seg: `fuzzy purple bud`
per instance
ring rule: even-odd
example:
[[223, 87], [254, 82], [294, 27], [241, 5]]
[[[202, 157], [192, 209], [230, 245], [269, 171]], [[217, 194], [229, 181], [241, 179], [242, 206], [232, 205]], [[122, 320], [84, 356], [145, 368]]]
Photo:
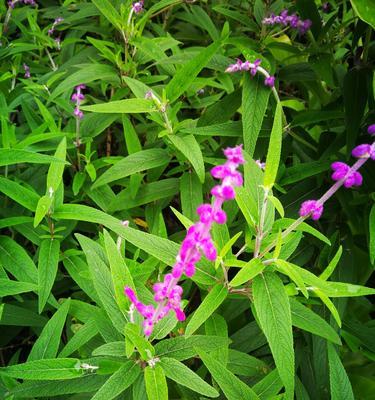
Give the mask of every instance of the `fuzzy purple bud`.
[[373, 160], [375, 160], [375, 143], [371, 145], [369, 144], [363, 144], [356, 147], [352, 150], [352, 156], [358, 158], [370, 158]]
[[375, 135], [375, 124], [371, 124], [373, 125], [369, 125], [367, 130], [368, 134], [373, 135]]
[[344, 180], [343, 185], [347, 188], [354, 186], [360, 186], [362, 183], [362, 177], [360, 173], [356, 171], [352, 171], [351, 167], [346, 164], [342, 162], [335, 162], [330, 165], [334, 172], [331, 176], [334, 181]]
[[137, 14], [143, 11], [143, 5], [144, 5], [143, 1], [137, 1], [139, 2], [134, 2], [132, 5], [132, 9], [135, 14]]
[[275, 79], [275, 77], [273, 76], [269, 76], [265, 78], [264, 84], [269, 87], [274, 87]]
[[300, 208], [299, 213], [300, 217], [305, 217], [311, 215], [312, 220], [318, 220], [321, 216], [323, 212], [323, 205], [321, 204], [316, 200], [308, 200], [304, 202], [303, 202]]
[[30, 69], [28, 65], [24, 63], [23, 66], [25, 72], [24, 77], [28, 79], [29, 78], [31, 78]]

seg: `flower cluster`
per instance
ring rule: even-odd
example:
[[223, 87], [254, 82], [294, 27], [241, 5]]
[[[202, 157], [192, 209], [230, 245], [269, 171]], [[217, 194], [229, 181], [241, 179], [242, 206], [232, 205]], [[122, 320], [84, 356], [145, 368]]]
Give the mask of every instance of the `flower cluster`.
[[252, 76], [255, 76], [257, 72], [259, 72], [265, 76], [265, 79], [264, 84], [269, 87], [274, 87], [275, 79], [275, 77], [270, 75], [265, 69], [260, 66], [262, 60], [258, 59], [256, 59], [252, 64], [251, 62], [247, 60], [243, 62], [239, 59], [237, 59], [236, 63], [229, 65], [225, 71], [225, 72], [232, 73], [241, 71], [249, 71]]
[[163, 282], [156, 283], [153, 287], [154, 293], [154, 299], [158, 306], [146, 305], [139, 301], [134, 291], [129, 287], [124, 288], [126, 295], [140, 314], [145, 318], [143, 324], [145, 336], [149, 336], [152, 333], [154, 325], [168, 314], [170, 311], [174, 311], [177, 319], [182, 321], [186, 318], [181, 306], [182, 287], [178, 285], [179, 279], [184, 275], [191, 278], [195, 272], [195, 265], [201, 259], [202, 253], [208, 260], [215, 261], [217, 254], [210, 232], [213, 223], [222, 224], [226, 222], [226, 215], [222, 208], [224, 201], [235, 198], [235, 192], [234, 187], [243, 185], [242, 175], [237, 170], [240, 164], [244, 163], [242, 152], [242, 146], [238, 146], [234, 148], [227, 148], [224, 152], [227, 159], [226, 163], [222, 165], [214, 167], [211, 171], [212, 176], [221, 180], [221, 184], [212, 188], [211, 193], [214, 198], [213, 204], [202, 204], [196, 209], [200, 220], [190, 227], [185, 238], [182, 243], [171, 273], [165, 275]]
[[140, 1], [134, 2], [132, 5], [132, 9], [135, 14], [138, 14], [143, 11], [144, 2], [142, 0]]
[[[363, 180], [362, 175], [357, 170], [369, 159], [375, 160], [375, 142], [371, 144], [362, 144], [356, 147], [352, 151], [352, 156], [359, 159], [352, 167], [342, 162], [335, 162], [331, 164], [331, 168], [333, 171], [331, 177], [336, 183], [318, 200], [308, 200], [302, 203], [299, 212], [300, 217], [306, 217], [310, 216], [314, 220], [318, 220], [321, 216], [323, 212], [323, 205], [342, 185], [347, 188], [361, 185]], [[371, 136], [375, 134], [375, 124], [368, 126], [368, 132]]]
[[23, 68], [25, 72], [24, 77], [28, 79], [29, 78], [31, 78], [30, 70], [29, 66], [25, 63], [23, 64]]
[[290, 26], [290, 27], [298, 30], [300, 34], [305, 34], [310, 28], [312, 24], [311, 20], [307, 19], [303, 20], [295, 14], [289, 15], [288, 10], [284, 10], [278, 15], [271, 14], [271, 16], [263, 19], [263, 24], [272, 26], [278, 24], [286, 26]]
[[81, 84], [75, 87], [75, 94], [74, 92], [71, 98], [71, 100], [76, 103], [75, 104], [74, 114], [77, 118], [82, 119], [83, 117], [83, 113], [80, 109], [80, 105], [81, 103], [85, 98], [81, 91], [87, 87], [83, 84]]
[[8, 7], [12, 9], [14, 9], [17, 3], [21, 2], [22, 3], [27, 4], [25, 5], [30, 5], [35, 6], [36, 4], [35, 0], [12, 0], [8, 1]]
[[48, 31], [48, 35], [51, 36], [52, 36], [54, 32], [57, 25], [64, 21], [65, 20], [61, 17], [59, 17], [55, 19], [51, 27]]

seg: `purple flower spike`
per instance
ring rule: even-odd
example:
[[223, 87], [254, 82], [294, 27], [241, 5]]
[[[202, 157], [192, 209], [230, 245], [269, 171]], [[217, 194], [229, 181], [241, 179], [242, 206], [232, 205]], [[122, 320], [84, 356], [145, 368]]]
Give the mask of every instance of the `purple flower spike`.
[[334, 171], [331, 177], [334, 181], [344, 180], [344, 183], [343, 183], [346, 188], [349, 188], [353, 186], [360, 186], [362, 183], [362, 177], [360, 173], [356, 171], [352, 171], [351, 167], [346, 164], [342, 162], [334, 162], [331, 166], [332, 170]]
[[275, 77], [273, 76], [269, 76], [265, 78], [264, 84], [269, 87], [274, 87], [275, 79]]
[[308, 200], [304, 202], [303, 202], [300, 208], [299, 213], [300, 216], [303, 217], [311, 215], [312, 220], [318, 220], [321, 216], [323, 212], [323, 205], [321, 204], [316, 200]]
[[271, 14], [271, 16], [263, 19], [263, 24], [272, 26], [278, 24], [285, 26], [289, 26], [294, 29], [298, 30], [300, 34], [305, 34], [310, 28], [312, 24], [311, 20], [308, 19], [304, 20], [300, 19], [296, 14], [288, 15], [288, 10], [284, 10], [280, 15]]
[[371, 124], [373, 125], [369, 125], [367, 131], [370, 135], [375, 135], [375, 124]]
[[77, 118], [82, 119], [84, 114], [83, 113], [80, 109], [81, 102], [85, 99], [85, 97], [81, 91], [87, 87], [83, 84], [80, 84], [75, 87], [75, 91], [71, 97], [71, 100], [76, 103], [75, 104], [74, 114]]
[[227, 159], [224, 165], [220, 165], [213, 168], [211, 172], [214, 177], [222, 180], [221, 184], [214, 187], [211, 193], [215, 196], [214, 200], [212, 204], [202, 204], [196, 209], [200, 220], [190, 227], [185, 238], [182, 243], [173, 267], [171, 273], [165, 275], [163, 282], [156, 283], [153, 287], [154, 293], [154, 299], [157, 304], [157, 308], [145, 305], [138, 300], [133, 290], [127, 286], [125, 289], [125, 294], [129, 299], [140, 314], [145, 318], [143, 325], [145, 335], [149, 336], [152, 332], [155, 324], [166, 316], [170, 311], [174, 312], [177, 319], [182, 322], [186, 318], [181, 306], [182, 293], [183, 293], [182, 287], [178, 285], [178, 281], [184, 274], [188, 277], [192, 277], [196, 269], [196, 263], [200, 260], [203, 254], [209, 261], [215, 261], [217, 257], [217, 252], [210, 232], [213, 223], [222, 224], [226, 222], [226, 214], [222, 209], [222, 205], [225, 200], [234, 198], [235, 194], [234, 187], [242, 185], [242, 176], [236, 169], [245, 162], [242, 153], [242, 146], [238, 146], [234, 148], [227, 148], [224, 152]]

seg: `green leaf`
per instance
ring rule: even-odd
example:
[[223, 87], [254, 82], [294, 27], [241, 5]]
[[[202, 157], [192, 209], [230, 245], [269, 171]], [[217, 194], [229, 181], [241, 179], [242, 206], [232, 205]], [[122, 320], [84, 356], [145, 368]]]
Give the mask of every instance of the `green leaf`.
[[139, 326], [132, 323], [128, 323], [125, 328], [125, 333], [126, 339], [130, 340], [132, 344], [136, 347], [141, 356], [144, 361], [149, 360], [155, 353], [153, 346], [149, 343], [145, 337], [140, 334]]
[[235, 276], [230, 283], [230, 286], [235, 287], [249, 281], [262, 272], [265, 267], [264, 266], [262, 262], [257, 258], [253, 258], [243, 266], [240, 270]]
[[13, 275], [18, 281], [34, 283], [36, 284], [38, 281], [38, 272], [36, 267], [34, 263], [22, 246], [7, 236], [0, 236], [0, 261], [1, 265]]
[[36, 284], [27, 282], [21, 282], [15, 281], [8, 279], [0, 278], [0, 297], [2, 297], [19, 294], [38, 290], [38, 286]]
[[42, 220], [49, 211], [53, 201], [53, 197], [49, 195], [43, 195], [39, 200], [36, 207], [33, 225], [35, 229], [38, 226]]
[[94, 319], [88, 320], [88, 321], [78, 329], [61, 351], [58, 356], [60, 358], [64, 358], [68, 357], [76, 351], [77, 351], [87, 343], [94, 337], [98, 334], [99, 330]]
[[106, 103], [101, 103], [93, 105], [87, 106], [83, 106], [80, 108], [84, 111], [99, 113], [108, 113], [112, 114], [117, 113], [148, 113], [157, 111], [156, 107], [153, 101], [149, 99], [141, 99], [131, 98], [129, 99], [119, 100]]
[[95, 63], [97, 64], [80, 64], [81, 69], [71, 74], [63, 81], [56, 87], [49, 98], [51, 102], [63, 93], [67, 92], [72, 91], [74, 87], [80, 84], [86, 84], [98, 80], [102, 82], [110, 82], [116, 85], [120, 85], [120, 80], [118, 75], [118, 71], [113, 67], [108, 65]]
[[144, 170], [158, 167], [167, 164], [170, 158], [168, 154], [165, 150], [154, 148], [155, 149], [144, 150], [130, 155], [119, 161], [98, 178], [92, 188], [121, 179]]
[[259, 399], [255, 392], [243, 382], [233, 374], [218, 361], [201, 349], [197, 349], [197, 352], [200, 357], [212, 376], [220, 387], [223, 392], [228, 400], [245, 400]]
[[28, 362], [36, 360], [45, 359], [51, 359], [56, 357], [60, 343], [60, 341], [65, 323], [68, 313], [70, 306], [70, 299], [69, 299], [63, 303], [53, 316], [44, 327], [40, 335], [34, 344], [30, 352], [27, 360]]
[[177, 149], [189, 160], [197, 174], [201, 183], [203, 183], [205, 178], [205, 170], [202, 153], [199, 145], [194, 136], [192, 135], [183, 136], [169, 135], [168, 138]]
[[52, 161], [57, 162], [63, 162], [53, 157], [25, 150], [15, 149], [0, 149], [0, 166], [3, 166], [15, 164], [31, 163], [38, 164], [48, 164], [52, 162]]
[[160, 364], [164, 371], [167, 378], [171, 379], [181, 385], [190, 388], [190, 389], [207, 397], [218, 397], [219, 393], [211, 386], [207, 383], [198, 375], [182, 363], [172, 358], [165, 357], [161, 359]]
[[336, 351], [334, 346], [330, 343], [328, 343], [328, 351], [329, 373], [330, 380], [331, 400], [354, 400], [354, 395], [352, 389], [352, 387], [347, 374], [341, 361]]
[[113, 399], [118, 396], [122, 393], [135, 382], [140, 373], [140, 367], [132, 361], [127, 361], [124, 365], [119, 368], [105, 383], [96, 393], [91, 400], [109, 400]]
[[168, 400], [168, 388], [164, 372], [162, 368], [158, 364], [153, 368], [147, 366], [144, 371], [144, 375], [147, 395], [149, 400]]
[[180, 193], [182, 212], [188, 219], [193, 220], [196, 218], [196, 210], [199, 205], [203, 203], [202, 186], [196, 174], [189, 171], [190, 172], [185, 172], [179, 180], [180, 184]]
[[258, 375], [262, 375], [268, 370], [267, 366], [265, 362], [250, 355], [233, 349], [229, 349], [229, 358], [227, 368], [233, 373], [238, 375], [250, 377]]
[[104, 257], [104, 253], [99, 245], [90, 239], [80, 234], [76, 234], [77, 239], [83, 250], [87, 259], [95, 289], [99, 297], [103, 307], [108, 315], [114, 326], [121, 334], [123, 334], [126, 321], [126, 317], [120, 310], [115, 300], [115, 294], [111, 274], [103, 258]]
[[[206, 321], [204, 326], [206, 335], [218, 336], [223, 338], [228, 339], [228, 326], [226, 321], [224, 317], [216, 313], [215, 313]], [[226, 367], [228, 360], [228, 354], [229, 350], [227, 345], [216, 350], [211, 351], [210, 354], [215, 358], [221, 362]]]
[[292, 324], [296, 327], [312, 333], [316, 335], [320, 336], [336, 344], [342, 345], [340, 338], [336, 332], [326, 321], [313, 311], [309, 308], [304, 306], [298, 301], [292, 298], [289, 298], [290, 302], [292, 319]]
[[342, 247], [341, 245], [333, 258], [330, 262], [329, 264], [319, 277], [321, 279], [326, 280], [331, 276], [335, 269], [341, 257], [342, 253]]
[[268, 201], [269, 199], [274, 206], [278, 212], [281, 217], [283, 218], [285, 213], [284, 210], [283, 206], [279, 199], [276, 197], [272, 195], [268, 195]]
[[84, 393], [96, 392], [104, 383], [109, 378], [105, 375], [89, 374], [76, 379], [63, 380], [57, 381], [59, 380], [40, 381], [36, 380], [31, 381], [27, 381], [11, 389], [11, 393], [15, 395], [17, 399], [22, 398], [30, 399], [32, 397], [45, 397], [52, 398], [60, 395]]
[[280, 391], [282, 387], [282, 383], [278, 373], [277, 369], [275, 369], [269, 373], [262, 379], [253, 387], [254, 391], [263, 399], [269, 399], [274, 398], [270, 396], [275, 396]]
[[47, 319], [33, 312], [26, 308], [15, 306], [11, 304], [2, 304], [2, 311], [0, 320], [0, 324], [3, 325], [18, 326], [43, 327], [47, 323]]
[[208, 294], [198, 308], [194, 313], [188, 324], [186, 328], [185, 335], [188, 337], [192, 335], [212, 314], [223, 302], [226, 298], [228, 294], [228, 289], [221, 285], [216, 285]]
[[321, 290], [317, 288], [316, 287], [313, 291], [321, 300], [326, 306], [329, 310], [336, 321], [339, 327], [343, 326], [342, 325], [340, 316], [338, 310], [326, 294]]
[[107, 256], [110, 266], [111, 273], [114, 289], [116, 301], [119, 307], [123, 312], [127, 311], [129, 302], [124, 294], [124, 287], [128, 286], [134, 289], [134, 285], [132, 277], [128, 268], [116, 245], [108, 232], [104, 229], [104, 238], [105, 248]]
[[375, 28], [375, 1], [373, 0], [350, 0], [353, 8], [360, 19], [361, 19], [370, 25], [374, 30]]
[[166, 239], [161, 238], [155, 235], [149, 234], [130, 227], [124, 227], [121, 222], [121, 221], [101, 211], [88, 206], [73, 204], [65, 204], [56, 209], [53, 216], [58, 219], [87, 221], [97, 224], [101, 224], [110, 229], [117, 234], [137, 247], [145, 251], [159, 260], [167, 264], [171, 265], [175, 262], [175, 258], [178, 252], [179, 246], [178, 244]]
[[195, 335], [187, 338], [182, 336], [168, 339], [158, 342], [155, 346], [155, 352], [158, 358], [167, 357], [172, 357], [180, 361], [192, 358], [196, 355], [196, 347], [203, 348], [207, 351], [212, 351], [229, 345], [228, 339], [219, 336], [201, 335]]
[[29, 188], [25, 187], [18, 183], [6, 178], [0, 177], [0, 191], [13, 200], [20, 204], [27, 209], [31, 211], [35, 211], [39, 200], [39, 195]]
[[253, 281], [253, 293], [255, 310], [262, 329], [267, 338], [279, 375], [285, 386], [287, 399], [292, 399], [294, 391], [294, 356], [291, 314], [289, 300], [283, 284], [280, 278], [274, 272], [266, 272], [255, 277]]
[[42, 240], [39, 251], [38, 266], [38, 285], [39, 289], [38, 306], [38, 310], [40, 314], [42, 312], [49, 296], [57, 273], [58, 267], [60, 244], [59, 240], [53, 239], [46, 239]]
[[64, 163], [58, 162], [51, 162], [51, 164], [47, 176], [47, 192], [49, 192], [51, 187], [54, 193], [62, 181], [63, 172], [64, 172], [66, 153], [66, 138], [64, 137], [58, 146], [54, 155], [55, 158], [65, 162]]
[[328, 281], [326, 286], [322, 289], [328, 297], [355, 297], [371, 295], [375, 295], [375, 289], [359, 285], [352, 284], [343, 282], [332, 282]]
[[189, 62], [185, 63], [183, 67], [179, 69], [168, 84], [166, 88], [166, 96], [169, 101], [173, 102], [190, 87], [193, 82], [202, 69], [205, 67], [220, 47], [221, 43], [219, 42], [215, 42], [203, 50]]
[[108, 20], [115, 28], [120, 29], [121, 29], [122, 24], [122, 20], [120, 15], [117, 11], [113, 6], [110, 1], [106, 0], [92, 0], [93, 3], [97, 8]]
[[249, 74], [244, 74], [244, 81], [242, 93], [242, 113], [243, 135], [244, 149], [251, 157], [253, 156], [257, 140], [261, 129], [269, 98], [270, 90], [264, 86], [263, 77], [259, 76], [252, 79]]
[[275, 263], [280, 271], [281, 272], [289, 277], [297, 286], [298, 290], [300, 290], [307, 299], [308, 297], [308, 293], [303, 280], [302, 278], [296, 269], [294, 269], [294, 265], [286, 261], [281, 259], [276, 259]]
[[371, 209], [369, 217], [369, 230], [370, 228], [369, 237], [370, 235], [369, 241], [370, 261], [373, 265], [374, 264], [375, 258], [375, 204], [374, 204]]
[[62, 380], [82, 377], [81, 376], [85, 373], [81, 366], [81, 362], [77, 359], [71, 358], [61, 359], [46, 359], [28, 362], [1, 368], [0, 369], [0, 375], [6, 376], [19, 379], [36, 380]]
[[282, 123], [282, 106], [278, 101], [276, 108], [274, 120], [267, 154], [265, 171], [264, 176], [264, 186], [269, 189], [271, 189], [275, 182], [278, 170], [280, 159], [281, 150], [282, 142], [282, 134], [283, 130]]

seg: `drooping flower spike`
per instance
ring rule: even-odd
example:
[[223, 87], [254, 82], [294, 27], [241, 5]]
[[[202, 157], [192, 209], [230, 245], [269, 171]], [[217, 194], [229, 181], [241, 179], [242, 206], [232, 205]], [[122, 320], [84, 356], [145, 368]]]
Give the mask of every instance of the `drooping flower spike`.
[[[300, 217], [310, 217], [314, 220], [318, 220], [321, 216], [323, 212], [323, 205], [342, 185], [347, 188], [350, 188], [354, 186], [360, 186], [363, 180], [362, 176], [357, 170], [369, 159], [375, 160], [375, 142], [371, 144], [363, 144], [359, 145], [352, 150], [352, 156], [359, 159], [354, 165], [350, 166], [342, 162], [335, 162], [330, 165], [333, 171], [331, 177], [336, 183], [318, 200], [308, 200], [302, 203], [299, 212]], [[375, 124], [368, 127], [368, 132], [370, 135], [375, 134]]]
[[280, 15], [271, 14], [271, 16], [263, 19], [263, 24], [272, 26], [279, 24], [285, 26], [289, 26], [294, 29], [297, 29], [300, 34], [305, 34], [310, 28], [312, 24], [311, 20], [307, 19], [303, 20], [295, 14], [289, 15], [287, 10], [283, 10]]
[[269, 87], [274, 87], [275, 77], [269, 74], [265, 69], [260, 66], [262, 60], [256, 59], [253, 63], [247, 60], [244, 62], [238, 58], [235, 64], [231, 64], [226, 68], [225, 72], [232, 73], [238, 72], [249, 71], [252, 76], [255, 76], [259, 72], [265, 76], [264, 84]]
[[222, 208], [224, 201], [235, 198], [234, 187], [242, 185], [243, 181], [241, 173], [236, 170], [244, 161], [241, 145], [236, 147], [223, 150], [227, 160], [225, 164], [214, 167], [211, 171], [213, 178], [221, 179], [221, 183], [210, 190], [214, 198], [212, 204], [202, 204], [196, 209], [200, 220], [188, 229], [187, 234], [182, 243], [171, 273], [165, 275], [163, 282], [156, 283], [153, 287], [154, 297], [157, 307], [146, 305], [139, 301], [133, 289], [126, 287], [125, 294], [137, 310], [144, 318], [143, 326], [145, 335], [149, 336], [152, 332], [155, 324], [167, 315], [172, 310], [180, 322], [186, 318], [181, 306], [182, 287], [178, 285], [178, 281], [184, 275], [191, 278], [195, 273], [196, 265], [203, 255], [212, 262], [216, 259], [217, 253], [210, 232], [213, 223], [222, 224], [226, 222], [226, 215]]

